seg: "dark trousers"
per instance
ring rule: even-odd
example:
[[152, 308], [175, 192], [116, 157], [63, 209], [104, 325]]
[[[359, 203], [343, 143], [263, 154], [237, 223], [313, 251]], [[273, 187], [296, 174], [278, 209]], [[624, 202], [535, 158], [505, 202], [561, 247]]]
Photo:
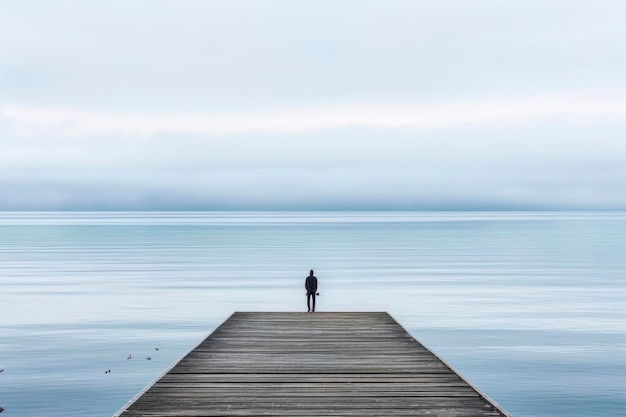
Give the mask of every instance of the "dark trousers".
[[[315, 292], [307, 292], [307, 306], [309, 311], [315, 311], [315, 296], [316, 298]], [[311, 306], [311, 298], [312, 300], [312, 309]]]

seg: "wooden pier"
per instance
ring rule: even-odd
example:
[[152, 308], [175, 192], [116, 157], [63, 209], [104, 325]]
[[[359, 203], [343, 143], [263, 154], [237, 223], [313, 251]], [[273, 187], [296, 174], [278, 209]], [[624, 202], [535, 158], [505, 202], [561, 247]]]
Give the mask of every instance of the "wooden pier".
[[431, 352], [414, 339], [388, 313], [273, 313], [237, 312], [151, 386], [115, 415], [120, 417], [179, 416], [387, 416], [509, 416], [506, 412], [471, 385]]

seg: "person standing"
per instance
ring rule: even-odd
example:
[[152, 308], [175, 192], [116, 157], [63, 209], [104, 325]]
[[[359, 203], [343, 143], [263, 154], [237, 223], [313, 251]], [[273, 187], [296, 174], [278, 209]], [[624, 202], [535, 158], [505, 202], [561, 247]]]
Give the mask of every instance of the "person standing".
[[[315, 308], [317, 289], [317, 279], [314, 275], [314, 271], [312, 269], [309, 276], [305, 280], [305, 288], [307, 292], [307, 302], [308, 312], [314, 312]], [[312, 304], [310, 303], [312, 299]]]

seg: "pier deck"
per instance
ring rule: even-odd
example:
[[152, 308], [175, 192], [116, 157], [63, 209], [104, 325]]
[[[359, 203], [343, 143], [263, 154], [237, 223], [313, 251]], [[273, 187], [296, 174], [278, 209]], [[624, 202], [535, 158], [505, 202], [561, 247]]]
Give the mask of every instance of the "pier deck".
[[509, 416], [506, 412], [479, 392], [431, 352], [414, 339], [388, 313], [273, 313], [237, 312], [149, 388], [118, 413], [119, 417], [180, 416], [420, 416]]

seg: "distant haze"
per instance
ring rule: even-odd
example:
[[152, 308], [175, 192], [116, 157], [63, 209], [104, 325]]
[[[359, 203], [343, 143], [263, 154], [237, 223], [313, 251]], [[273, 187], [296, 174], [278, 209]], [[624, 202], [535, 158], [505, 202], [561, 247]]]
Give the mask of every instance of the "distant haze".
[[626, 210], [626, 7], [623, 1], [444, 0], [222, 1], [151, 0], [97, 1], [5, 1], [0, 4], [0, 210], [525, 210]]

